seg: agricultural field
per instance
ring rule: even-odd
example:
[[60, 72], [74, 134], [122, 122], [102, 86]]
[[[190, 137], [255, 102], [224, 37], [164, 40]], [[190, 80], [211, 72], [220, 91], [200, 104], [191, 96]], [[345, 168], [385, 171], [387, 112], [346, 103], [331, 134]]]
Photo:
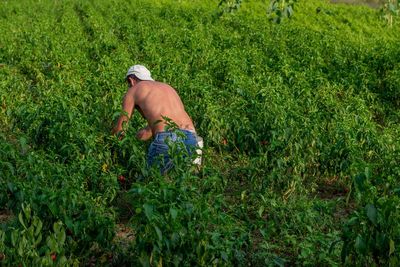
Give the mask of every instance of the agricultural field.
[[[326, 0], [297, 1], [292, 18], [274, 24], [268, 14], [269, 1], [244, 0], [238, 10], [232, 10], [211, 0], [64, 0], [18, 1], [2, 0], [0, 4], [0, 266], [400, 266], [400, 28], [397, 16], [389, 26], [379, 10], [363, 6], [333, 4]], [[147, 65], [155, 79], [171, 84], [178, 92], [204, 141], [203, 164], [199, 171], [179, 163], [166, 175], [147, 169], [145, 159], [149, 143], [137, 140], [134, 133], [146, 124], [136, 111], [126, 130], [126, 136], [121, 140], [111, 134], [112, 127], [121, 112], [121, 100], [127, 88], [124, 75], [129, 67], [135, 64]]]

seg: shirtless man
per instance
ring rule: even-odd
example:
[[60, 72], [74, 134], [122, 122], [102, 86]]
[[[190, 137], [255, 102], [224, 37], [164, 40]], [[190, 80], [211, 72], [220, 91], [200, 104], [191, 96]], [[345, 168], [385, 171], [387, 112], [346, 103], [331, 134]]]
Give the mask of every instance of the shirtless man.
[[[154, 136], [154, 139], [149, 148], [147, 159], [148, 166], [155, 164], [159, 165], [163, 174], [169, 170], [173, 165], [168, 154], [168, 146], [166, 142], [167, 137], [172, 141], [182, 141], [185, 145], [187, 151], [190, 155], [197, 144], [197, 137], [193, 122], [185, 110], [182, 102], [176, 91], [170, 85], [160, 82], [154, 81], [149, 70], [145, 67], [141, 65], [135, 65], [130, 67], [126, 75], [126, 79], [129, 88], [124, 97], [122, 105], [123, 111], [127, 113], [120, 116], [116, 125], [112, 131], [113, 134], [123, 134], [122, 126], [124, 122], [128, 122], [132, 115], [135, 107], [147, 121], [148, 126], [138, 131], [136, 135], [140, 140], [147, 140]], [[178, 126], [179, 130], [186, 138], [182, 138], [174, 132], [165, 130], [166, 122], [163, 117], [169, 118]], [[162, 155], [163, 163], [158, 161], [159, 155]]]

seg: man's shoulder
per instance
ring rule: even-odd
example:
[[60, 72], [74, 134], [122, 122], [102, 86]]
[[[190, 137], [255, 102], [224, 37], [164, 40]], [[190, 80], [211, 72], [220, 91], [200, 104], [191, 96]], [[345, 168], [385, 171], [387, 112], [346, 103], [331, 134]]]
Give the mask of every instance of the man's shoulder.
[[139, 90], [144, 90], [145, 92], [146, 88], [148, 90], [154, 89], [173, 88], [168, 84], [163, 82], [157, 81], [142, 81], [137, 85]]
[[142, 81], [136, 85], [135, 88], [135, 97], [137, 98], [141, 98], [145, 97], [152, 91], [157, 90], [158, 87], [157, 82], [153, 81]]

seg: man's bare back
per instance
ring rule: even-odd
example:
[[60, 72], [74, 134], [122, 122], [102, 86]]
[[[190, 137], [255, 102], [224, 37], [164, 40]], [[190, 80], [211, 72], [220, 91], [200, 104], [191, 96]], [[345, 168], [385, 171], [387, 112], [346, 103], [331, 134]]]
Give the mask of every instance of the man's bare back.
[[164, 83], [153, 81], [140, 81], [133, 90], [133, 97], [135, 100], [135, 104], [139, 107], [142, 114], [147, 121], [152, 130], [153, 134], [164, 130], [166, 123], [163, 119], [162, 116], [169, 118], [182, 129], [195, 130], [191, 119], [185, 110], [182, 101], [174, 89], [170, 86]]
[[167, 84], [155, 81], [148, 81], [134, 80], [124, 97], [123, 104], [123, 110], [128, 114], [120, 117], [113, 131], [115, 133], [122, 131], [122, 123], [128, 121], [132, 115], [136, 106], [141, 115], [148, 121], [148, 126], [142, 129], [138, 132], [137, 137], [142, 140], [147, 140], [156, 134], [156, 133], [164, 131], [166, 123], [163, 117], [166, 117], [172, 120], [179, 128], [194, 131], [195, 129], [192, 120], [186, 112], [182, 102], [176, 91], [172, 87]]

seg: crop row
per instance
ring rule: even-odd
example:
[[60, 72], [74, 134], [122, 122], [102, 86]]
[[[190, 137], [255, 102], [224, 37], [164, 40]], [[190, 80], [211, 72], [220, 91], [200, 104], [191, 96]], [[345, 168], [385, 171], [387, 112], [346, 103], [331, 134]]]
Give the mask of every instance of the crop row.
[[[255, 265], [275, 264], [338, 265], [341, 259], [348, 264], [397, 264], [399, 255], [398, 193], [400, 137], [399, 90], [400, 50], [398, 44], [398, 24], [388, 29], [373, 11], [363, 7], [335, 6], [317, 1], [300, 1], [293, 19], [282, 25], [270, 24], [263, 3], [244, 2], [238, 13], [220, 15], [213, 1], [98, 1], [24, 1], [16, 3], [5, 1], [0, 4], [0, 124], [0, 206], [16, 215], [15, 219], [3, 224], [0, 230], [0, 255], [5, 254], [6, 264], [21, 263], [51, 264], [56, 252], [58, 264], [90, 263], [95, 256], [98, 264]], [[124, 72], [134, 62], [147, 65], [157, 80], [168, 82], [176, 88], [205, 143], [203, 169], [195, 175], [179, 167], [166, 178], [145, 169], [145, 155], [148, 144], [134, 139], [135, 130], [145, 123], [137, 113], [132, 120], [125, 139], [121, 141], [110, 135], [112, 124], [120, 111], [120, 102], [125, 91]], [[117, 224], [128, 224], [134, 236], [127, 246], [116, 242]], [[35, 245], [31, 252], [20, 256], [17, 249], [27, 242]]]

